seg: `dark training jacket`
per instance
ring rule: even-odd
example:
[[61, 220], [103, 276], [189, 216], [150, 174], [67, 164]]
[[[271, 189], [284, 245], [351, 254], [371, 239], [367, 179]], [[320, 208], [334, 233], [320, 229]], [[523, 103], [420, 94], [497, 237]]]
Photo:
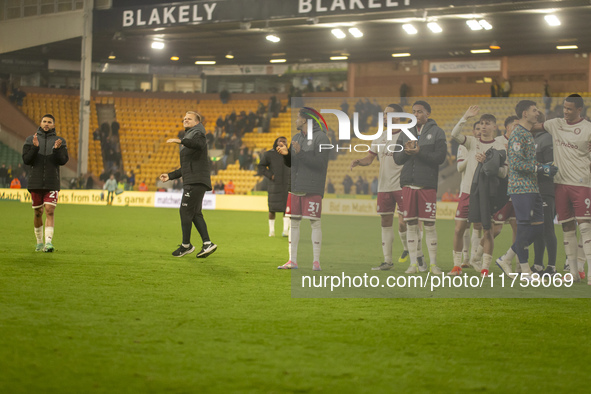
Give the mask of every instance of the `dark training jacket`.
[[286, 207], [287, 201], [288, 191], [290, 187], [291, 179], [291, 171], [289, 167], [285, 165], [283, 156], [276, 151], [277, 144], [279, 137], [275, 141], [272, 149], [264, 153], [258, 166], [259, 174], [268, 178], [268, 206], [270, 212], [284, 212]]
[[291, 160], [292, 191], [294, 193], [307, 193], [324, 195], [325, 186], [329, 156], [329, 152], [326, 148], [320, 151], [320, 144], [330, 145], [330, 141], [325, 132], [316, 125], [313, 129], [313, 138], [311, 141], [301, 132], [293, 136], [292, 141], [298, 142], [301, 148], [298, 154], [291, 152], [290, 159], [284, 157], [284, 161]]
[[490, 149], [485, 153], [486, 157], [484, 163], [479, 163], [475, 171], [471, 186], [469, 204], [469, 215], [468, 220], [472, 223], [482, 223], [482, 227], [487, 230], [491, 228], [492, 222], [492, 215], [503, 207], [508, 202], [507, 188], [508, 177], [503, 178], [499, 178], [497, 174], [499, 170], [504, 164], [506, 160], [506, 152], [503, 150]]
[[200, 123], [187, 131], [181, 141], [180, 152], [180, 168], [168, 174], [169, 178], [172, 180], [180, 178], [182, 175], [184, 185], [199, 184], [203, 184], [207, 186], [208, 190], [212, 190], [210, 174], [210, 164], [204, 126]]
[[[42, 128], [38, 128], [36, 133], [38, 138], [39, 146], [37, 147], [33, 145], [33, 140], [34, 136], [29, 136], [26, 140], [23, 149], [22, 158], [25, 165], [32, 166], [27, 176], [28, 182], [28, 190], [43, 190], [60, 191], [60, 166], [64, 165], [68, 162], [69, 158], [65, 139], [57, 136], [55, 129], [45, 132]], [[54, 144], [58, 139], [62, 140], [62, 146], [58, 149], [54, 149]]]
[[[418, 139], [419, 153], [416, 155], [408, 155], [403, 151], [393, 153], [393, 158], [396, 164], [403, 165], [401, 173], [400, 182], [401, 187], [408, 186], [416, 186], [428, 189], [437, 189], [438, 181], [439, 166], [445, 161], [447, 153], [447, 149], [445, 132], [439, 127], [433, 119], [429, 119], [424, 126], [419, 137], [416, 126], [409, 130]], [[403, 146], [411, 139], [403, 132], [402, 131], [396, 143]]]
[[[536, 159], [538, 162], [546, 164], [554, 162], [553, 153], [553, 143], [552, 136], [545, 130], [534, 135], [534, 137], [536, 148]], [[538, 174], [538, 186], [541, 195], [555, 197], [555, 189], [553, 179], [553, 177], [546, 176], [542, 174]]]

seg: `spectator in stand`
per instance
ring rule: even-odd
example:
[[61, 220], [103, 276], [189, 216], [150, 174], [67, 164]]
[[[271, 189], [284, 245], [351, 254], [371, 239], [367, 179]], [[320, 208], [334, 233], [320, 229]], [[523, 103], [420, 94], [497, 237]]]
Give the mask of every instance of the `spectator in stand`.
[[378, 178], [376, 177], [373, 178], [371, 185], [371, 191], [372, 195], [377, 196], [378, 190]]
[[409, 91], [409, 89], [408, 85], [404, 82], [403, 82], [400, 87], [399, 91], [400, 99], [400, 105], [403, 106], [408, 105], [408, 101], [407, 99]]
[[21, 189], [21, 183], [18, 177], [14, 177], [16, 178], [13, 178], [10, 184], [10, 188], [13, 189]]
[[446, 189], [448, 190], [442, 195], [441, 200], [443, 202], [453, 202], [454, 200], [454, 196], [450, 189]]
[[349, 105], [345, 98], [340, 106], [341, 110], [342, 111], [346, 114], [348, 115], [349, 107]]
[[175, 190], [182, 190], [183, 186], [183, 185], [180, 178], [178, 179], [173, 180], [172, 189]]
[[214, 143], [215, 139], [214, 135], [210, 130], [206, 135], [206, 139], [209, 151], [210, 150], [214, 148]]
[[8, 182], [8, 169], [6, 168], [6, 164], [2, 164], [0, 168], [0, 188], [4, 188], [7, 186]]
[[363, 194], [363, 186], [364, 182], [362, 176], [359, 176], [357, 181], [355, 183], [356, 190], [356, 194]]
[[344, 178], [342, 183], [344, 187], [344, 190], [345, 194], [350, 194], [351, 188], [353, 184], [353, 180], [352, 179], [349, 175], [346, 175]]
[[112, 136], [119, 136], [120, 125], [116, 118], [115, 118], [111, 124], [111, 130]]
[[333, 194], [335, 193], [335, 188], [331, 180], [332, 179], [328, 179], [328, 182], [326, 188], [326, 193]]
[[[247, 146], [243, 144], [241, 148], [240, 149], [240, 153], [238, 157], [240, 168], [242, 170], [247, 170], [249, 169], [248, 164], [249, 160], [248, 159], [249, 153], [250, 155], [249, 150]], [[252, 160], [249, 161], [252, 162]]]
[[511, 84], [509, 80], [505, 78], [501, 86], [501, 93], [502, 97], [509, 97], [512, 88]]
[[139, 185], [138, 190], [143, 192], [144, 191], [148, 191], [148, 188], [145, 182], [145, 180], [143, 180]]
[[133, 189], [135, 185], [135, 174], [133, 170], [130, 170], [128, 174], [128, 180], [129, 190], [133, 190]]
[[235, 187], [232, 180], [230, 180], [225, 186], [224, 188], [225, 194], [235, 194]]
[[112, 174], [103, 187], [103, 190], [107, 190], [107, 197], [106, 199], [107, 205], [112, 205], [115, 193], [117, 189], [117, 182], [114, 175]]
[[223, 104], [227, 104], [230, 99], [230, 94], [228, 90], [227, 89], [223, 89], [220, 93], [220, 100], [222, 103]]
[[88, 189], [93, 189], [94, 187], [94, 181], [92, 172], [89, 172], [87, 175], [86, 183], [85, 188]]
[[223, 194], [225, 190], [225, 184], [222, 182], [224, 181], [219, 180], [214, 186], [214, 192], [216, 193]]

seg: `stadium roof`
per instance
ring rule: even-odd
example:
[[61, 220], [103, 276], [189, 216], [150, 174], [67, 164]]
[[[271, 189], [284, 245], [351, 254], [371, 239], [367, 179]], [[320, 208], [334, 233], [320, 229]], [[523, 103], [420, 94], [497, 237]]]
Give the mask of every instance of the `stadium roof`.
[[[429, 0], [402, 0], [395, 2], [409, 7], [382, 8], [373, 12], [349, 10], [340, 13], [320, 12], [315, 8], [304, 15], [292, 12], [282, 5], [273, 19], [261, 19], [269, 16], [268, 6], [258, 19], [256, 12], [243, 20], [220, 19], [211, 23], [163, 24], [163, 8], [153, 11], [161, 1], [114, 1], [114, 9], [95, 11], [95, 31], [93, 43], [93, 61], [102, 62], [192, 65], [198, 60], [215, 60], [217, 65], [232, 64], [269, 64], [270, 59], [283, 58], [289, 63], [327, 62], [331, 56], [347, 55], [351, 62], [381, 61], [392, 60], [392, 53], [410, 53], [410, 59], [498, 56], [559, 53], [557, 46], [576, 45], [579, 53], [591, 52], [591, 36], [588, 31], [591, 18], [591, 5], [589, 1], [581, 0], [548, 1], [538, 0], [510, 2], [461, 0], [445, 2]], [[0, 58], [79, 60], [81, 39], [77, 38], [0, 55]], [[292, 4], [331, 9], [334, 2], [347, 5], [358, 2], [367, 7], [371, 4], [392, 4], [392, 0], [330, 0], [312, 1], [298, 0]], [[166, 3], [160, 6], [178, 6], [175, 10], [177, 19], [180, 5], [197, 4], [202, 18], [207, 15], [203, 5], [217, 2]], [[250, 5], [278, 5], [276, 0], [233, 0], [232, 4]], [[114, 15], [121, 14], [125, 10], [132, 11], [133, 25], [124, 27]], [[471, 30], [466, 20], [487, 21], [493, 29]], [[472, 54], [470, 50], [487, 49], [494, 43], [501, 49], [492, 49], [490, 54]], [[561, 24], [553, 27], [545, 20], [545, 15], [556, 15]], [[151, 49], [151, 43], [156, 40], [165, 43], [164, 50]], [[442, 30], [441, 34], [431, 31], [427, 25], [435, 21]], [[413, 24], [417, 34], [406, 34], [403, 24]], [[356, 39], [348, 30], [354, 26], [364, 35]], [[341, 28], [346, 37], [337, 39], [331, 30]], [[160, 13], [150, 26], [147, 22], [151, 12]], [[266, 40], [267, 35], [275, 35], [281, 39], [277, 43]], [[228, 3], [218, 0], [218, 10]], [[138, 18], [137, 9], [144, 10], [143, 17]], [[171, 58], [176, 55], [180, 60], [173, 62]], [[116, 55], [115, 60], [109, 60], [109, 55]], [[225, 58], [232, 51], [233, 59]]]

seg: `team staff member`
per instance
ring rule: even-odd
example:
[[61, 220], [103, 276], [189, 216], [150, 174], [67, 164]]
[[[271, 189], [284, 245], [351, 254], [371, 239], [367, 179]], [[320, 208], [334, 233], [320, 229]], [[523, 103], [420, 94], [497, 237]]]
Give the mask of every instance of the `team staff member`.
[[[57, 204], [60, 187], [60, 172], [59, 167], [64, 165], [68, 162], [69, 158], [65, 139], [57, 136], [55, 128], [55, 119], [53, 115], [47, 114], [42, 117], [40, 126], [35, 134], [27, 138], [23, 148], [23, 163], [32, 167], [28, 174], [28, 189], [31, 194], [34, 213], [34, 224], [36, 240], [36, 246], [35, 251], [54, 252], [52, 241], [54, 232], [54, 212]], [[44, 210], [46, 215], [45, 226], [45, 246], [43, 242], [43, 216]]]
[[407, 238], [411, 265], [406, 273], [418, 272], [417, 258], [418, 252], [418, 220], [423, 220], [425, 236], [429, 254], [431, 271], [434, 275], [443, 273], [436, 264], [437, 246], [437, 237], [435, 225], [436, 211], [436, 196], [438, 181], [439, 166], [445, 161], [447, 150], [445, 132], [438, 126], [434, 120], [429, 118], [431, 111], [430, 105], [424, 101], [416, 101], [412, 107], [413, 114], [417, 120], [417, 125], [410, 130], [418, 140], [412, 140], [403, 132], [396, 143], [405, 147], [403, 151], [394, 153], [394, 160], [397, 165], [403, 165], [400, 180], [403, 192], [404, 210], [404, 219], [407, 224]]
[[180, 158], [181, 168], [167, 174], [161, 174], [160, 179], [164, 182], [183, 177], [183, 193], [180, 210], [182, 233], [183, 240], [179, 248], [171, 254], [176, 257], [181, 257], [196, 250], [191, 243], [191, 230], [194, 223], [202, 239], [203, 245], [201, 251], [197, 254], [196, 258], [204, 258], [215, 252], [218, 246], [211, 242], [202, 212], [202, 205], [205, 192], [212, 190], [210, 175], [210, 168], [205, 129], [201, 123], [201, 116], [193, 111], [189, 111], [184, 115], [183, 124], [186, 132], [182, 139], [175, 138], [167, 140], [167, 143], [173, 143], [180, 144]]

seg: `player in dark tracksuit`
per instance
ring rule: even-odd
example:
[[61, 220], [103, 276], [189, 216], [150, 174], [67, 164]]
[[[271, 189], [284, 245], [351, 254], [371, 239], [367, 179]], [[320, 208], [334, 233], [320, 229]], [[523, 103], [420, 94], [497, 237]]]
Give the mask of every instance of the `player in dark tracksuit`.
[[205, 134], [205, 129], [201, 123], [201, 117], [197, 112], [189, 111], [185, 114], [183, 122], [185, 129], [185, 136], [181, 139], [175, 138], [167, 140], [167, 143], [173, 143], [180, 144], [180, 168], [167, 174], [161, 174], [160, 179], [164, 182], [183, 177], [183, 196], [181, 201], [180, 212], [183, 242], [172, 254], [176, 257], [181, 257], [194, 251], [195, 247], [190, 243], [192, 226], [195, 225], [202, 239], [203, 245], [201, 250], [197, 254], [196, 258], [204, 258], [215, 252], [218, 246], [211, 242], [202, 212], [202, 205], [205, 192], [212, 190], [210, 175], [210, 166], [206, 139]]
[[[557, 240], [555, 232], [554, 219], [556, 214], [555, 203], [555, 189], [553, 177], [545, 176], [538, 173], [538, 182], [539, 190], [543, 200], [544, 218], [544, 232], [543, 237], [537, 237], [534, 242], [534, 247], [535, 255], [534, 264], [531, 268], [532, 272], [541, 274], [546, 272], [552, 275], [557, 271], [555, 267], [557, 252]], [[541, 163], [551, 163], [554, 161], [553, 152], [553, 143], [552, 136], [545, 130], [534, 135], [534, 139], [536, 146], [536, 160]], [[543, 261], [545, 249], [548, 249], [548, 267], [545, 272]]]

